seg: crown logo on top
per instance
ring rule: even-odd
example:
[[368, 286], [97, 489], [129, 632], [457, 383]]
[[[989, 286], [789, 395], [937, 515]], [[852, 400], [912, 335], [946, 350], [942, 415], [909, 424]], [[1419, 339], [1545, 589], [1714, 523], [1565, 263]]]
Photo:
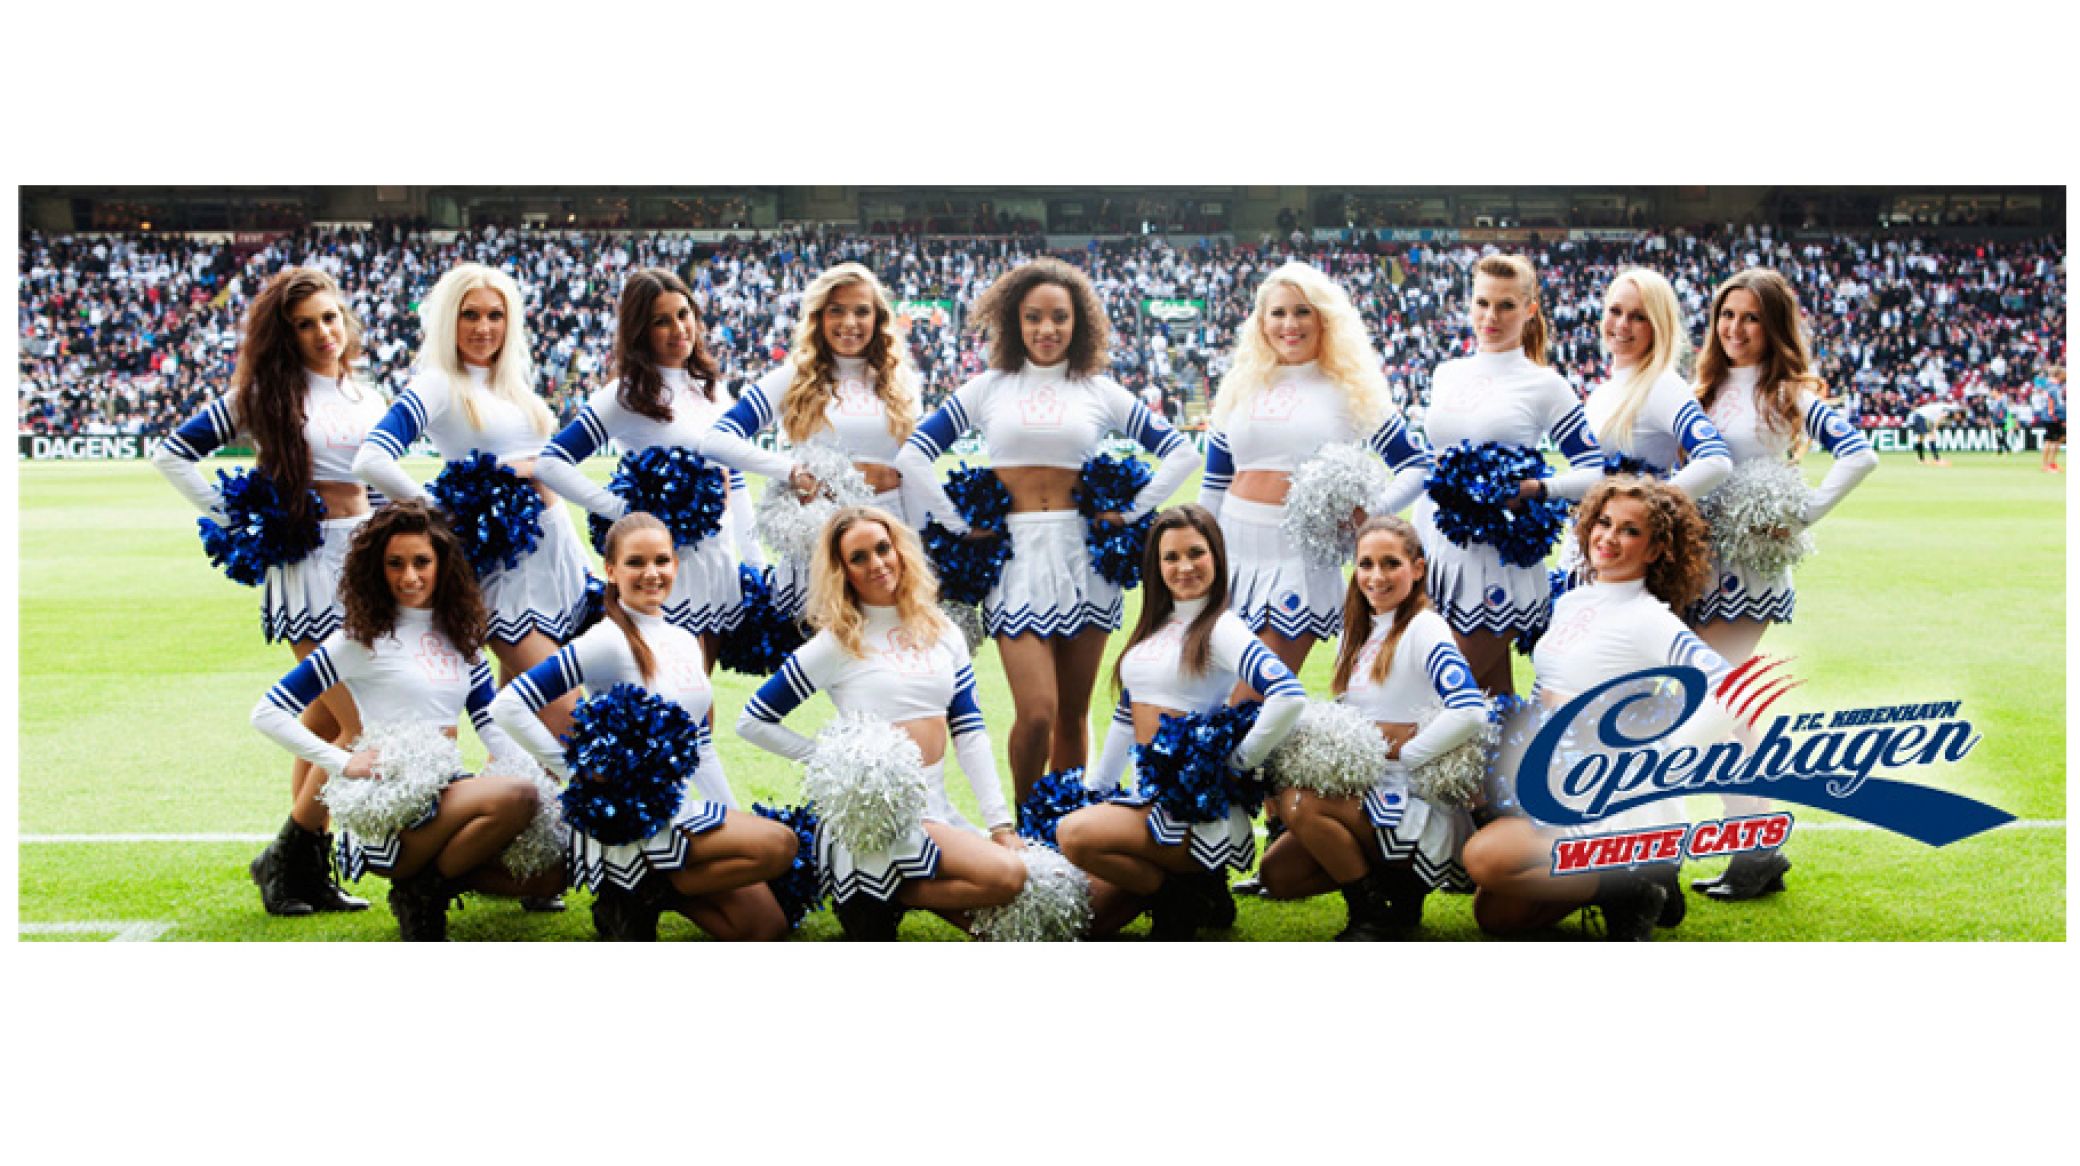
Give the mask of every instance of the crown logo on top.
[[451, 649], [443, 637], [428, 631], [420, 637], [418, 650], [415, 655], [426, 677], [436, 683], [453, 683], [462, 679], [462, 658]]
[[1298, 385], [1288, 380], [1276, 384], [1257, 395], [1252, 405], [1251, 418], [1255, 420], [1282, 422], [1290, 420], [1297, 410], [1301, 397]]
[[1045, 384], [1036, 389], [1025, 390], [1019, 404], [1021, 416], [1026, 425], [1035, 427], [1056, 428], [1061, 425], [1065, 409], [1054, 386]]
[[848, 377], [837, 383], [836, 398], [837, 412], [850, 416], [872, 416], [880, 412], [880, 404], [863, 379], [856, 377]]

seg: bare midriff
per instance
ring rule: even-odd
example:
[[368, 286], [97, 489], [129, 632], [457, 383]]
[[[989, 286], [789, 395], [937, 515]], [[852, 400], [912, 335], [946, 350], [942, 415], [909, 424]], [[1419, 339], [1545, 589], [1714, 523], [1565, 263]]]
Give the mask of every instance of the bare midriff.
[[1230, 496], [1256, 503], [1283, 505], [1287, 498], [1291, 482], [1291, 475], [1287, 471], [1275, 470], [1246, 470], [1235, 473], [1228, 488]]
[[1160, 721], [1163, 716], [1180, 717], [1186, 715], [1178, 710], [1171, 709], [1156, 705], [1134, 702], [1131, 707], [1136, 743], [1147, 744], [1152, 740], [1160, 725]]
[[899, 489], [902, 481], [902, 475], [895, 467], [883, 464], [864, 462], [853, 462], [854, 468], [861, 472], [868, 487], [876, 493], [885, 493]]
[[1012, 512], [1021, 513], [1075, 510], [1074, 491], [1080, 472], [1076, 469], [1039, 466], [997, 467], [995, 472], [1012, 497]]
[[896, 727], [905, 732], [916, 744], [926, 767], [939, 763], [943, 758], [948, 734], [946, 718], [942, 717], [925, 717], [896, 723]]
[[358, 482], [321, 481], [313, 481], [313, 486], [324, 505], [326, 519], [350, 518], [368, 514], [370, 509], [366, 487]]

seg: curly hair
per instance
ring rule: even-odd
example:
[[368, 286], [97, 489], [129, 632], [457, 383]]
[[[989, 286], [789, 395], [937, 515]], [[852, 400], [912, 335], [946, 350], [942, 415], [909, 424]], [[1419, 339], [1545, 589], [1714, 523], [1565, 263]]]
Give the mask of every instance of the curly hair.
[[232, 376], [231, 407], [241, 426], [254, 437], [258, 466], [279, 488], [291, 519], [300, 524], [314, 520], [307, 496], [312, 484], [311, 455], [303, 432], [306, 421], [304, 365], [291, 314], [298, 305], [316, 295], [329, 295], [341, 314], [345, 341], [339, 360], [342, 383], [351, 377], [351, 365], [361, 354], [362, 326], [333, 279], [320, 269], [290, 266], [273, 277], [254, 298], [245, 314], [243, 335]]
[[826, 410], [835, 392], [835, 358], [823, 333], [822, 316], [833, 294], [842, 287], [866, 287], [874, 303], [875, 325], [863, 358], [875, 376], [874, 394], [882, 401], [889, 433], [899, 443], [906, 441], [918, 420], [920, 395], [915, 374], [906, 358], [906, 346], [895, 326], [895, 313], [886, 289], [867, 267], [849, 261], [822, 272], [806, 289], [790, 352], [792, 378], [778, 406], [782, 429], [791, 443], [800, 443], [826, 425]]
[[460, 357], [457, 340], [463, 301], [470, 292], [482, 289], [494, 291], [503, 303], [506, 319], [506, 338], [489, 371], [487, 389], [490, 395], [515, 406], [529, 419], [537, 433], [546, 436], [554, 429], [554, 416], [534, 390], [530, 335], [525, 322], [525, 305], [519, 285], [505, 272], [479, 263], [465, 262], [443, 274], [418, 307], [424, 335], [418, 357], [419, 366], [443, 372], [472, 430], [483, 429], [473, 383]]
[[1484, 257], [1474, 265], [1473, 274], [1516, 281], [1529, 304], [1532, 313], [1525, 326], [1521, 343], [1526, 357], [1540, 366], [1547, 365], [1548, 326], [1540, 301], [1540, 283], [1536, 268], [1529, 259], [1518, 255], [1497, 254]]
[[694, 313], [693, 345], [685, 369], [708, 400], [716, 401], [720, 367], [708, 349], [693, 293], [678, 275], [660, 268], [644, 268], [631, 273], [624, 283], [618, 305], [618, 318], [612, 367], [617, 383], [617, 401], [623, 408], [656, 421], [669, 422], [673, 416], [665, 394], [663, 379], [652, 354], [648, 336], [653, 305], [662, 294], [680, 294]]
[[1294, 288], [1314, 310], [1320, 328], [1318, 364], [1323, 374], [1343, 390], [1361, 435], [1369, 435], [1385, 418], [1391, 406], [1381, 362], [1368, 341], [1363, 320], [1346, 291], [1334, 280], [1310, 265], [1293, 260], [1273, 271], [1258, 285], [1250, 315], [1240, 327], [1233, 366], [1222, 378], [1213, 402], [1213, 419], [1218, 425], [1268, 383], [1279, 362], [1263, 331], [1272, 289], [1282, 286]]
[[1705, 330], [1705, 343], [1697, 362], [1693, 392], [1708, 412], [1721, 392], [1731, 363], [1718, 336], [1718, 320], [1732, 291], [1749, 291], [1760, 304], [1766, 350], [1762, 359], [1756, 389], [1756, 411], [1770, 429], [1791, 435], [1791, 457], [1801, 456], [1806, 445], [1799, 399], [1802, 390], [1824, 395], [1825, 382], [1809, 371], [1812, 363], [1805, 329], [1795, 292], [1787, 280], [1771, 268], [1749, 268], [1728, 278], [1715, 292]]
[[841, 543], [848, 531], [862, 523], [877, 523], [886, 530], [902, 569], [896, 585], [896, 606], [901, 627], [918, 645], [936, 642], [951, 625], [938, 607], [938, 582], [915, 532], [881, 508], [865, 505], [842, 507], [828, 520], [814, 553], [805, 618], [810, 625], [830, 633], [849, 656], [864, 658], [864, 614], [859, 597], [846, 574]]
[[1051, 285], [1063, 288], [1072, 300], [1073, 330], [1067, 353], [1068, 374], [1076, 379], [1098, 375], [1109, 366], [1110, 327], [1101, 300], [1083, 272], [1060, 260], [1044, 257], [1027, 262], [998, 278], [977, 300], [973, 310], [974, 326], [988, 335], [988, 365], [994, 369], [1016, 373], [1027, 360], [1018, 314], [1027, 295], [1040, 286]]
[[1712, 576], [1709, 554], [1709, 528], [1686, 492], [1663, 481], [1634, 475], [1612, 475], [1590, 490], [1575, 514], [1574, 537], [1583, 562], [1590, 562], [1590, 541], [1597, 521], [1613, 498], [1628, 498], [1640, 502], [1647, 512], [1649, 547], [1659, 555], [1646, 566], [1645, 589], [1677, 613], [1701, 597]]
[[1184, 504], [1158, 512], [1149, 530], [1143, 554], [1143, 600], [1139, 617], [1112, 671], [1112, 690], [1116, 697], [1123, 689], [1120, 669], [1125, 653], [1162, 628], [1174, 613], [1177, 604], [1161, 571], [1161, 544], [1164, 534], [1181, 529], [1194, 530], [1206, 540], [1212, 557], [1212, 575], [1206, 605], [1185, 632], [1179, 658], [1179, 671], [1188, 676], [1204, 675], [1211, 660], [1211, 641], [1215, 623], [1228, 608], [1229, 576], [1224, 539], [1215, 516], [1198, 504]]
[[[1348, 583], [1343, 611], [1343, 625], [1330, 690], [1338, 696], [1346, 692], [1361, 649], [1371, 636], [1376, 618], [1354, 572]], [[1394, 651], [1415, 615], [1431, 607], [1427, 594], [1427, 566], [1425, 574], [1416, 578], [1409, 592], [1395, 610], [1393, 628], [1374, 661], [1370, 677], [1375, 684], [1383, 682], [1390, 672]], [[1373, 517], [1358, 529], [1355, 543], [1361, 548], [1367, 536], [1381, 532], [1397, 539], [1403, 556], [1411, 562], [1428, 564], [1417, 531], [1408, 521], [1392, 515]]]
[[443, 516], [422, 501], [397, 501], [378, 509], [354, 530], [340, 580], [344, 635], [367, 648], [395, 630], [399, 607], [387, 581], [384, 561], [392, 538], [403, 535], [427, 536], [435, 555], [435, 581], [431, 605], [434, 626], [465, 658], [474, 657], [487, 640], [489, 615], [482, 593], [460, 540]]

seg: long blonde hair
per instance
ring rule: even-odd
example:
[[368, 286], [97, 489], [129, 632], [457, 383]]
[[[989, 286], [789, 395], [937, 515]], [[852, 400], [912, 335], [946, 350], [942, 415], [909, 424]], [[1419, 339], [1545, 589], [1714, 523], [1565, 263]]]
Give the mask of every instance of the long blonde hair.
[[417, 363], [443, 372], [473, 431], [482, 429], [482, 420], [470, 377], [457, 348], [459, 314], [466, 294], [485, 287], [498, 293], [504, 304], [507, 326], [504, 342], [490, 369], [487, 386], [490, 394], [513, 405], [526, 415], [538, 433], [547, 436], [554, 427], [554, 416], [534, 391], [530, 336], [526, 327], [523, 298], [517, 282], [500, 270], [469, 261], [450, 269], [436, 283], [419, 308], [424, 333]]
[[805, 618], [810, 625], [831, 634], [848, 655], [858, 659], [866, 656], [863, 635], [865, 616], [860, 599], [847, 578], [839, 543], [851, 528], [863, 522], [879, 523], [887, 531], [902, 569], [896, 588], [896, 607], [900, 626], [916, 645], [928, 645], [937, 641], [951, 625], [938, 608], [938, 583], [914, 531], [884, 510], [873, 506], [852, 506], [839, 509], [827, 522], [813, 558]]
[[1369, 343], [1364, 322], [1345, 290], [1321, 271], [1303, 262], [1288, 262], [1266, 276], [1256, 289], [1251, 314], [1240, 328], [1233, 365], [1222, 378], [1213, 402], [1212, 417], [1217, 426], [1268, 384], [1278, 367], [1278, 359], [1262, 330], [1272, 289], [1281, 286], [1294, 288], [1316, 312], [1320, 329], [1318, 363], [1323, 375], [1343, 389], [1361, 436], [1369, 436], [1386, 417], [1391, 404], [1380, 360]]
[[1652, 342], [1644, 359], [1635, 364], [1620, 387], [1619, 403], [1595, 438], [1604, 449], [1631, 450], [1634, 424], [1660, 376], [1676, 368], [1689, 351], [1689, 341], [1682, 322], [1680, 304], [1670, 283], [1658, 273], [1641, 267], [1625, 268], [1609, 282], [1603, 301], [1607, 310], [1621, 284], [1629, 283], [1638, 295], [1652, 331]]
[[1732, 365], [1719, 340], [1716, 322], [1729, 295], [1738, 289], [1752, 293], [1760, 304], [1766, 350], [1760, 364], [1756, 389], [1756, 412], [1768, 428], [1791, 436], [1791, 457], [1801, 456], [1807, 444], [1799, 402], [1801, 390], [1824, 396], [1825, 381], [1810, 372], [1811, 359], [1804, 326], [1794, 289], [1777, 271], [1760, 267], [1747, 269], [1727, 279], [1715, 292], [1705, 330], [1705, 343], [1697, 362], [1693, 391], [1706, 411], [1712, 408]]
[[801, 443], [825, 425], [827, 408], [835, 392], [835, 358], [823, 333], [821, 316], [835, 291], [848, 286], [865, 286], [872, 296], [876, 320], [864, 357], [875, 378], [874, 393], [883, 403], [889, 433], [898, 443], [906, 441], [918, 421], [920, 406], [917, 379], [906, 357], [906, 344], [896, 328], [893, 304], [884, 286], [866, 266], [847, 261], [820, 273], [806, 290], [790, 351], [791, 380], [779, 404], [782, 429], [791, 443]]
[[[1354, 573], [1348, 583], [1343, 613], [1343, 628], [1331, 682], [1331, 692], [1339, 696], [1346, 692], [1360, 651], [1370, 639], [1376, 619]], [[1408, 594], [1396, 608], [1393, 627], [1375, 658], [1369, 677], [1376, 686], [1389, 676], [1395, 649], [1416, 615], [1431, 607], [1427, 594], [1427, 567], [1424, 577], [1415, 580]], [[1427, 562], [1418, 534], [1410, 523], [1394, 515], [1372, 517], [1358, 530], [1356, 542], [1360, 545], [1372, 533], [1392, 534], [1401, 544], [1402, 552], [1412, 562]]]
[[1547, 365], [1548, 326], [1540, 299], [1540, 284], [1536, 267], [1524, 256], [1499, 254], [1484, 257], [1475, 264], [1473, 274], [1517, 281], [1529, 303], [1532, 315], [1526, 323], [1521, 342], [1525, 356], [1537, 365]]

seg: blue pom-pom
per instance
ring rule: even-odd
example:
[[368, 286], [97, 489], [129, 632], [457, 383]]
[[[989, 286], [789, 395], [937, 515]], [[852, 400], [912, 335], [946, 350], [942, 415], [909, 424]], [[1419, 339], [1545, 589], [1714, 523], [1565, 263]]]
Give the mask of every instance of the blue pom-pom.
[[998, 538], [971, 541], [934, 523], [927, 523], [921, 538], [938, 576], [941, 598], [957, 603], [979, 604], [995, 586], [1013, 553], [1007, 526], [1012, 500], [1008, 490], [990, 468], [969, 468], [964, 463], [948, 477], [944, 489], [962, 518], [973, 530], [996, 533]]
[[1075, 492], [1079, 511], [1086, 519], [1086, 545], [1093, 569], [1104, 579], [1126, 590], [1139, 586], [1145, 545], [1154, 521], [1152, 513], [1118, 528], [1096, 517], [1103, 513], [1124, 513], [1132, 508], [1141, 489], [1153, 478], [1153, 472], [1141, 458], [1119, 458], [1101, 454], [1085, 461]]
[[720, 667], [746, 676], [765, 677], [777, 672], [787, 656], [807, 641], [806, 630], [793, 618], [773, 604], [770, 567], [762, 571], [747, 564], [739, 564], [739, 573], [743, 599], [737, 622], [722, 634], [717, 655]]
[[1529, 500], [1514, 513], [1508, 505], [1517, 498], [1519, 481], [1547, 477], [1551, 472], [1543, 457], [1531, 448], [1498, 442], [1475, 444], [1465, 442], [1439, 451], [1425, 488], [1436, 507], [1434, 520], [1440, 533], [1462, 549], [1484, 544], [1496, 550], [1505, 563], [1522, 568], [1542, 564], [1564, 527], [1570, 504], [1560, 499]]
[[821, 906], [823, 898], [816, 861], [816, 834], [819, 822], [812, 808], [806, 805], [776, 808], [755, 802], [752, 807], [754, 813], [787, 826], [795, 833], [797, 840], [796, 854], [787, 872], [767, 882], [788, 920], [790, 928], [797, 928], [805, 915]]
[[573, 629], [565, 641], [567, 643], [574, 640], [605, 618], [604, 598], [605, 594], [605, 585], [603, 580], [588, 571], [580, 614]]
[[1134, 746], [1139, 793], [1166, 810], [1173, 820], [1208, 823], [1226, 818], [1232, 805], [1254, 811], [1268, 791], [1268, 784], [1253, 774], [1240, 774], [1230, 769], [1226, 760], [1252, 728], [1262, 707], [1257, 701], [1184, 716], [1161, 715], [1157, 731], [1148, 743]]
[[1605, 475], [1634, 475], [1656, 479], [1667, 478], [1667, 471], [1640, 457], [1614, 450], [1605, 452], [1603, 462]]
[[[720, 530], [728, 499], [728, 475], [725, 469], [712, 465], [683, 446], [656, 446], [624, 455], [608, 484], [608, 489], [628, 504], [629, 511], [649, 513], [669, 528], [675, 547], [696, 546]], [[605, 532], [612, 524], [592, 515], [590, 525], [595, 550], [604, 555]]]
[[1549, 628], [1553, 606], [1570, 589], [1571, 581], [1568, 571], [1558, 568], [1548, 569], [1549, 601], [1542, 616], [1536, 624], [1519, 632], [1515, 641], [1515, 650], [1527, 658], [1531, 656], [1538, 642]]
[[1038, 780], [1018, 806], [1018, 832], [1025, 839], [1058, 849], [1057, 828], [1062, 818], [1089, 805], [1104, 804], [1120, 794], [1118, 789], [1094, 790], [1085, 786], [1085, 769], [1080, 766], [1044, 775]]
[[426, 489], [447, 516], [462, 542], [471, 565], [480, 579], [496, 570], [510, 569], [539, 545], [544, 503], [538, 491], [489, 453], [474, 450], [466, 457], [448, 462]]
[[298, 524], [287, 515], [282, 494], [271, 478], [257, 468], [229, 473], [217, 470], [225, 523], [208, 517], [198, 518], [198, 532], [209, 560], [233, 581], [251, 587], [262, 583], [269, 568], [299, 563], [321, 544], [324, 507], [316, 491], [307, 492], [310, 520]]
[[575, 709], [563, 756], [574, 776], [560, 796], [567, 824], [606, 846], [644, 840], [669, 827], [684, 798], [685, 781], [698, 767], [697, 745], [699, 726], [680, 704], [652, 694], [635, 684], [622, 683], [580, 703]]

